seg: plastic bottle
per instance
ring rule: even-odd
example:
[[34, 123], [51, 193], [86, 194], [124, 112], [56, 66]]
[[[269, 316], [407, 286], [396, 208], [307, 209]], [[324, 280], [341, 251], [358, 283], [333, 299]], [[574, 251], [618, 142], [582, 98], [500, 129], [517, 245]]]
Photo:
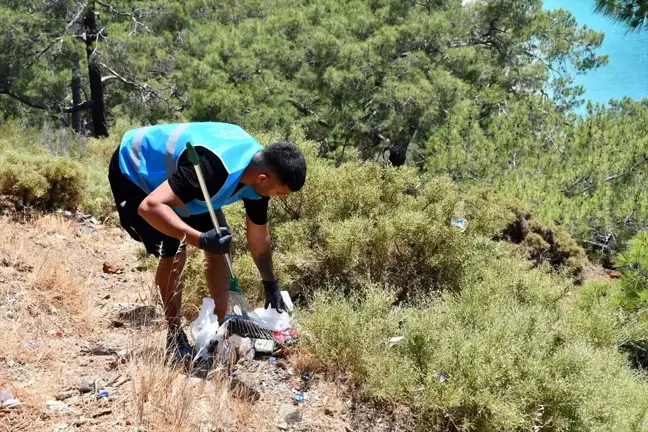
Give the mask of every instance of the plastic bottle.
[[196, 358], [206, 359], [210, 355], [209, 350], [211, 343], [218, 340], [218, 336], [217, 333], [219, 328], [218, 317], [213, 313], [215, 304], [213, 299], [209, 298], [203, 298], [202, 305], [198, 317], [190, 325], [191, 334], [194, 341], [196, 352]]

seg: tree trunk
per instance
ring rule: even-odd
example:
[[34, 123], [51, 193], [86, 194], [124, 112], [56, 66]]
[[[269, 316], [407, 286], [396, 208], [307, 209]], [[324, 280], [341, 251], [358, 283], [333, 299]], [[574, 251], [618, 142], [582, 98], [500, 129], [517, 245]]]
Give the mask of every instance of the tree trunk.
[[93, 102], [92, 111], [92, 116], [94, 132], [94, 136], [99, 137], [109, 137], [107, 125], [105, 118], [105, 105], [100, 63], [95, 52], [95, 46], [97, 39], [97, 30], [95, 10], [95, 2], [91, 0], [88, 5], [84, 19], [86, 52], [88, 61], [88, 67], [91, 96]]
[[[73, 66], [73, 74], [71, 83], [72, 97], [72, 102], [74, 107], [82, 103], [82, 93], [80, 73], [80, 64], [79, 60], [78, 55], [75, 55]], [[81, 129], [81, 111], [75, 111], [71, 113], [72, 123], [73, 130], [78, 133]]]
[[392, 165], [396, 167], [404, 166], [409, 145], [418, 127], [418, 120], [415, 121], [411, 121], [408, 127], [400, 131], [396, 138], [389, 147], [389, 160]]

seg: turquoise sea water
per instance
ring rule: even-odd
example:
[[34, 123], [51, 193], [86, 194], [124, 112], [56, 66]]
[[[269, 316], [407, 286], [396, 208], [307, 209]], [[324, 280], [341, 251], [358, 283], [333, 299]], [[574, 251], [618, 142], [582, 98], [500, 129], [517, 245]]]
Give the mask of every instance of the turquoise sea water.
[[600, 14], [594, 13], [594, 0], [544, 0], [544, 8], [549, 10], [560, 8], [570, 11], [579, 23], [595, 30], [604, 32], [605, 36], [602, 47], [598, 52], [609, 56], [609, 63], [605, 66], [576, 77], [576, 84], [583, 85], [586, 90], [584, 97], [595, 102], [605, 103], [612, 99], [620, 99], [625, 96], [638, 100], [648, 97], [648, 31], [638, 32], [628, 32], [622, 24], [613, 22], [608, 18]]

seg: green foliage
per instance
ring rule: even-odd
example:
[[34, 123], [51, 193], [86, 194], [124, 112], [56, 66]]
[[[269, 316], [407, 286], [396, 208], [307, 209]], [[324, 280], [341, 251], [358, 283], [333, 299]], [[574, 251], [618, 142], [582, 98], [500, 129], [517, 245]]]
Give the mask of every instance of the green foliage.
[[648, 220], [648, 196], [644, 192], [646, 184], [648, 104], [627, 100], [612, 103], [610, 108], [590, 106], [588, 117], [565, 117], [550, 104], [530, 97], [525, 103], [510, 104], [502, 114], [491, 122], [486, 133], [481, 129], [465, 126], [473, 124], [473, 114], [457, 113], [428, 143], [427, 169], [434, 173], [449, 173], [454, 180], [492, 184], [505, 194], [517, 198], [523, 207], [531, 210], [540, 222], [559, 225], [581, 242], [593, 256], [603, 259], [606, 264]]
[[[497, 114], [500, 101], [552, 87], [558, 101], [569, 107], [582, 92], [567, 78], [551, 76], [550, 71], [567, 72], [570, 64], [579, 72], [596, 67], [607, 60], [596, 53], [603, 35], [582, 27], [565, 11], [543, 11], [541, 0], [495, 0], [464, 7], [459, 0], [425, 1], [292, 1], [227, 0], [155, 1], [117, 0], [93, 3], [102, 29], [91, 63], [99, 61], [105, 84], [107, 111], [115, 118], [128, 117], [144, 123], [185, 119], [227, 121], [265, 130], [288, 130], [296, 120], [304, 126], [309, 138], [326, 142], [326, 152], [349, 146], [359, 147], [365, 155], [375, 155], [388, 146], [403, 161], [410, 142], [420, 147], [457, 107], [480, 112], [483, 119]], [[0, 51], [4, 53], [0, 76], [0, 104], [11, 116], [29, 114], [34, 120], [55, 114], [67, 120], [66, 110], [71, 104], [71, 78], [78, 78], [86, 93], [89, 87], [83, 41], [77, 35], [84, 30], [81, 21], [87, 1], [58, 0], [55, 8], [38, 1], [9, 2], [0, 7]]]
[[3, 154], [2, 162], [0, 162], [0, 193], [16, 199], [20, 199], [27, 205], [38, 205], [46, 208], [69, 207], [77, 204], [83, 192], [83, 174], [79, 164], [69, 159], [61, 157], [52, 157], [46, 154], [33, 154], [12, 151]]
[[[270, 219], [273, 242], [273, 258], [284, 286], [296, 295], [307, 290], [317, 290], [333, 282], [352, 292], [364, 285], [367, 276], [378, 282], [399, 287], [398, 298], [403, 301], [421, 291], [454, 289], [469, 283], [474, 263], [487, 240], [503, 229], [513, 216], [499, 201], [493, 192], [476, 188], [464, 191], [444, 177], [417, 176], [413, 167], [396, 168], [385, 164], [350, 159], [338, 167], [331, 161], [317, 157], [316, 144], [294, 135], [294, 140], [305, 152], [308, 165], [308, 179], [302, 191], [282, 199], [271, 200]], [[226, 212], [235, 240], [235, 266], [244, 288], [260, 287], [257, 271], [246, 247], [242, 205], [228, 207]], [[468, 231], [475, 235], [467, 236], [450, 225], [453, 217], [465, 217], [469, 222]], [[261, 135], [261, 141], [267, 144], [276, 138], [271, 135]]]
[[621, 283], [621, 291], [619, 297], [621, 303], [632, 310], [639, 311], [645, 320], [648, 304], [648, 231], [642, 231], [629, 241], [627, 248], [622, 253], [618, 254], [615, 260], [616, 267], [623, 273]]
[[[435, 299], [420, 298], [417, 307], [391, 308], [396, 296], [393, 291], [374, 286], [345, 297], [335, 288], [316, 294], [311, 305], [299, 314], [308, 346], [331, 370], [343, 369], [360, 382], [367, 396], [398, 401], [414, 408], [419, 430], [508, 431], [531, 430], [572, 431], [647, 430], [645, 403], [648, 399], [648, 386], [627, 367], [627, 361], [615, 345], [625, 333], [608, 302], [581, 308], [572, 306], [569, 283], [536, 270], [532, 271], [515, 259], [482, 254], [480, 263], [471, 270], [478, 275], [476, 282], [456, 294], [447, 294]], [[389, 338], [404, 335], [404, 341], [390, 348]]]
[[22, 200], [24, 204], [50, 210], [61, 208], [73, 209], [77, 208], [101, 217], [106, 217], [114, 212], [114, 201], [110, 192], [107, 176], [108, 162], [118, 144], [117, 139], [91, 140], [77, 137], [70, 133], [45, 126], [42, 130], [21, 127], [14, 121], [0, 126], [0, 194], [7, 196], [14, 200]]
[[648, 1], [644, 0], [596, 0], [596, 11], [626, 25], [631, 30], [643, 30], [647, 25], [646, 20], [648, 16]]

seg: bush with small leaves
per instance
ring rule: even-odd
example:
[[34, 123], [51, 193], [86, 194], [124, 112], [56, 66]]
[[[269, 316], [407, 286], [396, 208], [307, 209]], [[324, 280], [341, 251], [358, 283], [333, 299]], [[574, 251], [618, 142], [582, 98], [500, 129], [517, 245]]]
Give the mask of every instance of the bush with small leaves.
[[67, 158], [59, 157], [53, 157], [43, 153], [32, 154], [26, 152], [10, 151], [3, 154], [3, 159], [0, 163], [0, 193], [16, 199], [20, 199], [25, 204], [50, 209], [63, 207], [70, 208], [78, 205], [84, 190], [84, 180], [83, 171], [79, 163]]

